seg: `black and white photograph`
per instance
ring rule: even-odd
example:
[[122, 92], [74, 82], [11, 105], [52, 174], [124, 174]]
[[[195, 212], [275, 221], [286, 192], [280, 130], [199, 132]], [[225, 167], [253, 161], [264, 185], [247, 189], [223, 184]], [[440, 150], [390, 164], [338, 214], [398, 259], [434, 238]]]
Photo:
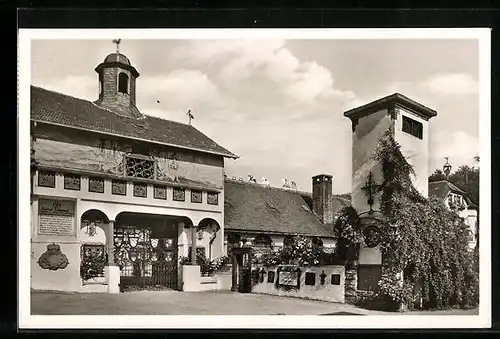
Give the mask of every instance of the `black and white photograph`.
[[490, 326], [490, 137], [489, 29], [265, 30], [19, 30], [19, 281], [20, 327], [69, 327], [250, 328], [469, 327]]

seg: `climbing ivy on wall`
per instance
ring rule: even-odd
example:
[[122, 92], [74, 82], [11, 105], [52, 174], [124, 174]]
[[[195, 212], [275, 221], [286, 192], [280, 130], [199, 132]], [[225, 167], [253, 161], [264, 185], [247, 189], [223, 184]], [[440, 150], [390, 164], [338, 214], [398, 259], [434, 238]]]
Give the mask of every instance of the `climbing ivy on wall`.
[[[411, 177], [414, 171], [402, 154], [399, 145], [389, 132], [379, 142], [374, 158], [381, 163], [383, 180], [379, 188], [381, 211], [386, 218], [380, 227], [380, 246], [384, 259], [384, 265], [390, 268], [391, 276], [385, 274], [380, 283], [379, 297], [390, 297], [397, 302], [407, 302], [415, 296], [416, 291], [413, 287], [418, 284], [421, 288], [418, 293], [422, 300], [422, 307], [428, 309], [438, 309], [458, 306], [464, 308], [473, 307], [478, 304], [479, 294], [478, 271], [476, 267], [474, 252], [469, 251], [467, 237], [468, 228], [456, 213], [447, 209], [443, 203], [435, 198], [424, 198], [412, 185]], [[348, 248], [358, 245], [360, 234], [359, 221], [352, 210], [344, 209], [338, 218], [339, 242], [344, 242]], [[394, 276], [393, 272], [404, 272], [402, 282]], [[398, 290], [389, 287], [397, 285]]]

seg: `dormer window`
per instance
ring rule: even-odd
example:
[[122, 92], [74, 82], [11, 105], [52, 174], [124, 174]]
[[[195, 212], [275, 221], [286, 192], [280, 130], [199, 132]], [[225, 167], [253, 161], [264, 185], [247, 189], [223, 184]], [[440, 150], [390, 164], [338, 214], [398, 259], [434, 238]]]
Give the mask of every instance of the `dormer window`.
[[129, 92], [129, 78], [127, 74], [122, 72], [122, 73], [119, 74], [118, 81], [118, 91], [122, 93], [128, 94]]

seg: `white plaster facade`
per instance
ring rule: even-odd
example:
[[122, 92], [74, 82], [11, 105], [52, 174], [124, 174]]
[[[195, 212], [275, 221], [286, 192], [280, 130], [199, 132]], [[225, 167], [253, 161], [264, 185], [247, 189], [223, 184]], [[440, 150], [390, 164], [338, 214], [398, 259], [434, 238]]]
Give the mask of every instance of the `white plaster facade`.
[[[195, 226], [203, 220], [208, 218], [214, 221], [197, 235], [196, 247], [205, 247], [205, 252], [213, 259], [224, 255], [225, 251], [223, 239], [223, 197], [218, 199], [218, 205], [206, 205], [206, 192], [203, 193], [203, 203], [191, 203], [188, 198], [183, 202], [170, 200], [154, 200], [152, 192], [152, 186], [148, 184], [148, 194], [146, 198], [134, 197], [132, 187], [127, 188], [127, 196], [111, 195], [111, 180], [105, 180], [105, 188], [104, 193], [88, 192], [88, 177], [81, 177], [81, 189], [77, 191], [64, 189], [64, 175], [56, 174], [56, 183], [55, 188], [42, 187], [38, 186], [37, 173], [35, 173], [33, 184], [31, 235], [32, 233], [32, 244], [31, 285], [33, 289], [48, 290], [61, 290], [87, 292], [107, 291], [107, 273], [105, 279], [97, 279], [97, 284], [88, 284], [83, 282], [80, 276], [81, 245], [87, 243], [107, 245], [109, 234], [108, 224], [96, 225], [96, 234], [91, 237], [86, 233], [86, 227], [81, 224], [81, 217], [88, 210], [98, 210], [102, 212], [113, 222], [121, 212], [143, 213], [157, 215], [185, 217], [189, 218]], [[49, 199], [73, 201], [75, 206], [73, 234], [65, 236], [53, 236], [39, 234], [39, 222], [38, 203], [39, 199]], [[67, 256], [69, 264], [66, 268], [53, 271], [41, 268], [37, 262], [40, 257], [47, 249], [47, 245], [57, 243], [61, 247], [61, 252]], [[178, 256], [188, 256], [188, 250], [192, 243], [192, 233], [190, 229], [186, 229], [184, 223], [178, 222]], [[209, 240], [216, 234], [211, 245]], [[189, 197], [189, 190], [186, 190], [186, 196]]]

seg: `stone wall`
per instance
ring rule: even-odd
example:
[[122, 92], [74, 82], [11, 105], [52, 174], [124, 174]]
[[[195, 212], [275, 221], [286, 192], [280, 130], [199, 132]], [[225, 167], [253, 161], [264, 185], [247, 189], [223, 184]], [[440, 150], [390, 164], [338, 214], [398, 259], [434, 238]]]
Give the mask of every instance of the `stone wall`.
[[[266, 268], [261, 268], [258, 272], [258, 278], [255, 272], [252, 281], [253, 281], [252, 292], [257, 293], [285, 296], [289, 296], [310, 299], [344, 303], [345, 301], [344, 295], [345, 275], [343, 266], [331, 265], [332, 266], [310, 267], [297, 267], [300, 271], [298, 286], [282, 285], [283, 281], [278, 268], [283, 266], [277, 266]], [[309, 278], [314, 277], [312, 285]]]

